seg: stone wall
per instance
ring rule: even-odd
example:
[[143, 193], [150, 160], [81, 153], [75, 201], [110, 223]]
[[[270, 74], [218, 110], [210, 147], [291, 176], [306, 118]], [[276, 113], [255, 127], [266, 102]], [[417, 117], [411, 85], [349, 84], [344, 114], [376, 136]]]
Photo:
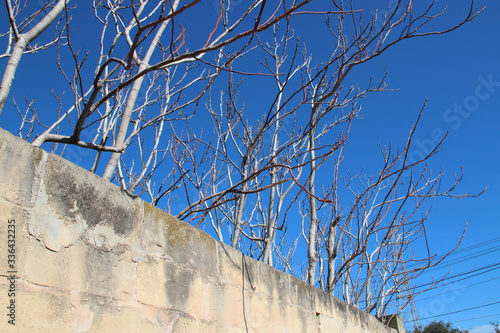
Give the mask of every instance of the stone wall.
[[[388, 328], [371, 316], [295, 278], [245, 256], [240, 252], [215, 240], [204, 232], [184, 223], [113, 185], [57, 156], [36, 148], [0, 129], [0, 309], [0, 332], [266, 332], [364, 332], [396, 333], [398, 328]], [[405, 331], [399, 321], [400, 333]]]

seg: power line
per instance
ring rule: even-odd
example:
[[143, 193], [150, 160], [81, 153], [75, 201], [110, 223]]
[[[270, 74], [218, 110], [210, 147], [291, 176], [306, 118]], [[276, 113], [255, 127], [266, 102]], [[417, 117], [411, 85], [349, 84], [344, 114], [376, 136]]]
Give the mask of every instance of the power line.
[[[495, 270], [500, 269], [500, 262], [485, 266], [456, 274], [452, 276], [446, 277], [436, 281], [427, 282], [416, 286], [412, 288], [407, 288], [399, 290], [398, 294], [402, 292], [414, 291], [415, 289], [424, 287], [429, 285], [428, 290], [440, 288], [450, 284], [465, 280], [474, 277], [488, 273]], [[474, 275], [467, 276], [457, 279], [455, 278], [466, 275], [468, 274], [472, 274]], [[405, 297], [396, 296], [396, 300], [404, 298]], [[450, 280], [451, 279], [456, 279], [449, 282], [443, 283], [441, 282]], [[366, 300], [362, 300], [362, 302], [366, 302]], [[478, 271], [480, 273], [474, 273]]]
[[[452, 291], [456, 291], [468, 288], [485, 283], [490, 282], [495, 280], [500, 279], [500, 277], [496, 277], [491, 279], [490, 279], [476, 283], [470, 285], [464, 286], [460, 288], [453, 289]], [[419, 298], [416, 302], [419, 302], [427, 299], [434, 298], [439, 296], [441, 295], [434, 295], [423, 298]], [[443, 286], [444, 285], [440, 285], [436, 287], [436, 289]], [[455, 280], [454, 282], [456, 282]], [[447, 284], [449, 284], [448, 282]]]
[[[494, 264], [464, 272], [448, 277], [442, 279], [437, 281], [429, 282], [416, 286], [412, 290], [430, 285], [431, 285], [428, 290], [440, 288], [450, 284], [465, 280], [474, 277], [484, 274], [488, 273], [495, 270], [500, 269], [500, 262], [495, 264]], [[489, 268], [488, 270], [458, 279], [455, 279], [457, 277], [477, 272], [483, 270]], [[440, 282], [446, 281], [452, 279], [456, 280], [450, 282], [442, 283]], [[405, 289], [401, 291], [408, 291], [411, 289]], [[397, 300], [399, 296], [396, 296]]]
[[448, 261], [444, 264], [437, 266], [427, 270], [425, 271], [428, 272], [445, 268], [456, 264], [459, 263], [474, 259], [482, 256], [487, 255], [500, 250], [500, 246], [495, 246], [497, 247], [490, 248], [464, 256], [451, 260], [453, 261]]
[[[399, 293], [408, 291], [413, 290], [438, 283], [438, 285], [431, 286], [429, 289], [436, 289], [441, 287], [480, 275], [485, 274], [492, 271], [500, 268], [500, 262], [498, 262], [493, 264], [474, 269], [456, 274], [452, 276], [446, 277], [442, 279], [421, 284], [416, 286], [412, 289], [408, 288], [399, 290], [396, 299], [400, 299], [405, 297], [399, 296]], [[453, 254], [457, 252], [462, 252], [469, 251], [473, 249], [491, 244], [500, 241], [500, 237], [498, 237], [493, 239], [476, 244], [463, 249], [455, 251]], [[441, 284], [441, 282], [456, 278], [465, 275], [470, 274], [484, 270], [490, 268], [489, 270], [472, 275], [464, 277], [460, 279], [454, 281]], [[496, 251], [498, 246], [494, 246], [485, 250], [490, 250], [489, 252], [485, 253], [486, 254]], [[457, 260], [465, 257], [459, 258], [454, 260]], [[366, 300], [362, 300], [362, 302], [366, 302]], [[480, 254], [475, 257], [482, 255], [484, 255]], [[362, 282], [365, 279], [361, 279]], [[490, 281], [488, 280], [483, 282]], [[471, 255], [475, 255], [476, 253]], [[436, 295], [432, 297], [436, 297]]]
[[489, 317], [500, 316], [500, 313], [496, 313], [498, 314], [489, 315], [480, 317], [476, 317], [467, 319], [454, 320], [453, 322], [455, 322], [453, 323], [466, 321], [473, 320], [487, 318]]
[[[468, 311], [472, 310], [489, 306], [493, 305], [498, 304], [500, 303], [500, 301], [496, 301], [498, 302], [495, 302], [478, 306], [473, 307], [459, 310], [451, 312], [433, 316], [426, 317], [424, 318], [420, 318], [420, 320], [430, 319], [432, 318], [439, 317], [452, 314]], [[409, 321], [411, 322], [415, 321], [413, 320]]]
[[[450, 266], [458, 262], [462, 262], [486, 255], [496, 251], [500, 250], [500, 245], [496, 245], [496, 246], [484, 249], [480, 252], [478, 252], [457, 258], [453, 259], [452, 263], [448, 262], [442, 263], [435, 267], [427, 268], [422, 272], [424, 274]], [[450, 257], [460, 252], [470, 251], [471, 250], [500, 241], [500, 237], [494, 239], [482, 242], [454, 252], [447, 257]], [[416, 262], [412, 262], [405, 266], [410, 272], [412, 267], [418, 267], [419, 263]], [[445, 256], [438, 256], [434, 258], [436, 259], [441, 258]], [[365, 280], [365, 278], [361, 278], [360, 281], [361, 282]], [[379, 274], [378, 272], [374, 276]]]
[[480, 247], [486, 245], [500, 241], [500, 237], [496, 237], [498, 238], [495, 238], [485, 241], [463, 248], [457, 250], [452, 254], [457, 254], [463, 252]]
[[[490, 247], [474, 253], [465, 255], [455, 259], [455, 253], [448, 255], [444, 263], [442, 263], [435, 267], [425, 270], [428, 272], [450, 266], [456, 263], [459, 263], [489, 254], [500, 250], [500, 245], [495, 245], [497, 246]], [[415, 262], [407, 266], [411, 268], [419, 266], [419, 263]], [[445, 256], [443, 255], [439, 256], [435, 256], [435, 260], [440, 260]], [[474, 249], [469, 249], [466, 251], [470, 251]], [[448, 261], [449, 258], [452, 261]]]
[[[461, 276], [473, 273], [490, 268], [489, 270], [467, 277], [457, 280], [458, 281], [460, 281], [468, 278], [486, 273], [500, 268], [500, 262], [494, 264], [486, 266], [456, 274], [442, 279], [437, 282], [433, 281], [425, 283], [415, 286], [415, 289], [430, 285], [447, 280], [455, 278]], [[439, 286], [443, 286], [450, 283], [445, 283], [447, 284], [442, 284]]]
[[[498, 242], [500, 242], [500, 237], [496, 238], [478, 243], [464, 248], [457, 249], [447, 256], [448, 258], [455, 257], [456, 255], [482, 247], [488, 245]], [[436, 260], [438, 260], [446, 256], [446, 255], [440, 255], [435, 257]], [[418, 263], [413, 263], [408, 265], [408, 267], [418, 266]], [[491, 248], [489, 249], [495, 249], [498, 245]], [[429, 269], [425, 271], [430, 271], [430, 269]], [[459, 259], [455, 259], [453, 260], [457, 260]]]

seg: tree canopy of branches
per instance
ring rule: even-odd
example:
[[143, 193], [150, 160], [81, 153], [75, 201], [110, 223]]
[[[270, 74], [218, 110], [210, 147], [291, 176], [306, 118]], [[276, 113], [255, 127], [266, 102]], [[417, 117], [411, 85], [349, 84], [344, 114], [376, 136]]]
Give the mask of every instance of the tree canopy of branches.
[[489, 323], [493, 326], [494, 330], [494, 333], [500, 333], [500, 329], [499, 324], [498, 322], [494, 323], [496, 322], [491, 322]]
[[462, 330], [457, 328], [453, 328], [451, 323], [450, 322], [446, 323], [442, 321], [436, 322], [437, 321], [433, 321], [427, 325], [423, 328], [416, 328], [413, 333], [467, 333], [470, 331], [466, 330]]
[[[483, 9], [475, 9], [473, 0], [453, 25], [434, 30], [444, 12], [439, 1], [394, 1], [387, 12], [365, 9], [366, 1], [284, 0], [280, 1], [192, 0], [95, 0], [82, 3], [69, 0], [41, 0], [36, 3], [20, 0], [5, 0], [9, 26], [1, 36], [5, 51], [1, 56], [5, 69], [0, 88], [0, 114], [19, 115], [19, 135], [37, 146], [62, 155], [75, 148], [86, 158], [80, 164], [124, 189], [169, 211], [172, 215], [205, 230], [249, 255], [297, 276], [366, 311], [380, 316], [407, 307], [415, 292], [413, 280], [443, 259], [430, 253], [425, 235], [428, 216], [424, 200], [439, 197], [465, 198], [471, 194], [455, 194], [461, 175], [446, 187], [442, 181], [443, 171], [433, 172], [426, 163], [438, 152], [442, 142], [427, 155], [413, 161], [409, 155], [423, 106], [400, 149], [384, 147], [375, 173], [348, 173], [341, 164], [347, 153], [351, 125], [361, 114], [361, 97], [387, 89], [384, 76], [374, 80], [367, 74], [365, 85], [358, 82], [353, 70], [388, 51], [395, 45], [415, 38], [448, 33], [471, 21]], [[52, 101], [39, 105], [27, 96], [23, 102], [10, 90], [22, 60], [52, 62], [60, 70], [47, 81], [52, 89]], [[311, 33], [307, 28], [311, 22], [323, 22], [322, 50], [313, 55], [300, 37]]]

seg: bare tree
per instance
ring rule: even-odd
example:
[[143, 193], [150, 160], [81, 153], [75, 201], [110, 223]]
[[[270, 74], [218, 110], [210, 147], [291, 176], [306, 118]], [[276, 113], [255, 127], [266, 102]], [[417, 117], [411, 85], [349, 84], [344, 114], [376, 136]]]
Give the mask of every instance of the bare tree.
[[[438, 265], [449, 253], [438, 257], [430, 253], [426, 235], [426, 224], [430, 211], [423, 209], [425, 201], [431, 198], [440, 197], [462, 198], [476, 196], [469, 193], [460, 195], [454, 194], [456, 186], [460, 183], [462, 176], [457, 177], [448, 188], [442, 189], [443, 170], [434, 175], [426, 163], [440, 150], [442, 140], [426, 157], [409, 163], [408, 157], [416, 127], [420, 120], [423, 109], [411, 131], [403, 151], [393, 153], [390, 147], [382, 150], [383, 156], [381, 170], [375, 175], [355, 174], [341, 180], [338, 179], [338, 161], [333, 176], [335, 180], [332, 187], [323, 195], [336, 198], [328, 208], [328, 220], [320, 228], [320, 248], [324, 249], [322, 255], [327, 263], [328, 270], [320, 279], [326, 280], [325, 289], [331, 292], [337, 291], [339, 296], [351, 303], [370, 312], [375, 311], [377, 315], [382, 316], [391, 308], [404, 308], [415, 295], [435, 286], [440, 280], [430, 284], [427, 288], [415, 292], [410, 284], [427, 269]], [[348, 206], [339, 206], [337, 198], [341, 181], [351, 195], [352, 199]], [[427, 250], [426, 255], [421, 257], [409, 254], [415, 250], [415, 244], [422, 244]]]
[[[376, 11], [370, 16], [357, 1], [339, 1], [287, 0], [276, 3], [260, 0], [245, 2], [230, 1], [98, 0], [69, 7], [69, 1], [41, 1], [41, 7], [21, 17], [31, 9], [19, 0], [7, 0], [6, 5], [11, 29], [3, 35], [7, 40], [6, 52], [0, 58], [8, 59], [0, 91], [0, 113], [6, 104], [21, 56], [56, 46], [60, 81], [53, 87], [54, 104], [42, 112], [37, 112], [35, 100], [26, 98], [25, 112], [13, 93], [13, 105], [21, 117], [19, 133], [38, 147], [52, 145], [51, 150], [62, 155], [69, 146], [93, 152], [87, 168], [132, 193], [163, 207], [179, 218], [200, 228], [209, 228], [216, 237], [277, 268], [299, 276], [350, 303], [381, 316], [407, 305], [397, 295], [427, 269], [441, 262], [429, 251], [418, 257], [408, 256], [408, 251], [419, 244], [425, 246], [425, 227], [428, 216], [422, 204], [424, 200], [436, 197], [467, 197], [454, 193], [461, 176], [445, 189], [441, 185], [443, 173], [433, 174], [425, 163], [437, 153], [438, 147], [419, 161], [408, 162], [415, 126], [400, 153], [383, 148], [380, 169], [376, 174], [350, 173], [341, 167], [352, 125], [361, 114], [361, 99], [369, 94], [386, 90], [385, 75], [364, 85], [353, 83], [353, 70], [408, 39], [448, 33], [471, 21], [480, 11], [474, 10], [473, 0], [464, 18], [441, 30], [430, 30], [430, 24], [443, 15], [435, 0], [418, 9], [414, 1], [399, 1], [383, 15]], [[296, 21], [312, 19], [325, 21], [323, 35], [327, 57], [316, 60], [299, 38], [304, 27]], [[88, 35], [77, 33], [78, 23], [72, 16], [93, 14], [86, 23], [98, 32], [92, 49], [84, 50], [81, 45]], [[53, 37], [35, 45], [37, 37], [53, 32]], [[207, 12], [214, 13], [197, 20], [192, 17]]]
[[42, 7], [26, 16], [22, 16], [24, 7], [28, 5], [20, 0], [5, 0], [10, 26], [10, 30], [3, 36], [7, 36], [8, 40], [6, 50], [0, 57], [9, 59], [0, 86], [0, 114], [2, 113], [14, 79], [16, 71], [23, 55], [29, 53], [35, 53], [48, 48], [62, 41], [63, 37], [56, 27], [55, 31], [54, 38], [47, 43], [39, 44], [32, 44], [53, 22], [57, 20], [60, 15], [70, 0], [48, 1], [42, 3]]

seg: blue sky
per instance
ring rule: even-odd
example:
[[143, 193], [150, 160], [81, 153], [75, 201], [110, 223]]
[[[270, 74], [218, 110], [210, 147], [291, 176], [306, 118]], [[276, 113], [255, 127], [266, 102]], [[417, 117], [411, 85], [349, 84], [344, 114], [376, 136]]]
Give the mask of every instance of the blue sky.
[[[446, 171], [445, 180], [451, 181], [463, 166], [464, 178], [457, 191], [477, 193], [488, 186], [485, 193], [477, 198], [459, 200], [445, 199], [434, 200], [428, 227], [429, 242], [433, 253], [443, 253], [456, 245], [467, 222], [468, 226], [460, 251], [443, 263], [443, 267], [421, 276], [421, 284], [446, 275], [459, 277], [448, 280], [448, 285], [425, 293], [415, 300], [418, 313], [424, 325], [433, 319], [454, 322], [456, 326], [474, 330], [470, 333], [492, 332], [491, 328], [483, 328], [491, 321], [500, 321], [500, 303], [484, 307], [480, 306], [500, 301], [500, 270], [481, 269], [499, 263], [500, 228], [497, 207], [500, 196], [500, 176], [498, 172], [500, 143], [499, 133], [500, 115], [500, 19], [500, 2], [493, 0], [476, 1], [477, 9], [486, 4], [486, 10], [475, 19], [458, 30], [446, 35], [414, 39], [404, 42], [356, 70], [352, 79], [366, 82], [368, 76], [379, 77], [386, 71], [389, 88], [398, 90], [370, 95], [361, 101], [363, 119], [354, 123], [351, 138], [346, 149], [355, 153], [346, 158], [346, 166], [354, 171], [380, 162], [379, 145], [392, 145], [401, 148], [425, 100], [428, 100], [412, 152], [415, 156], [433, 147], [436, 137], [449, 133], [441, 152], [429, 162], [434, 170], [442, 168]], [[23, 94], [34, 94], [41, 104], [47, 96], [47, 78], [43, 76], [48, 69], [57, 70], [47, 57], [44, 66], [25, 57], [16, 82], [23, 82]], [[470, 2], [463, 0], [439, 2], [449, 4], [447, 13], [437, 22], [440, 27], [451, 25], [466, 14]], [[299, 26], [314, 57], [321, 58], [323, 37], [314, 26]], [[9, 122], [10, 116], [6, 110], [0, 117], [1, 126], [15, 133], [17, 127]], [[372, 9], [386, 10], [390, 1], [369, 1]], [[449, 314], [473, 307], [477, 309]], [[474, 277], [459, 280], [477, 273], [482, 273]], [[2, 32], [7, 23], [3, 19]], [[5, 67], [5, 60], [1, 60], [0, 64]], [[0, 12], [5, 17], [4, 8]]]

